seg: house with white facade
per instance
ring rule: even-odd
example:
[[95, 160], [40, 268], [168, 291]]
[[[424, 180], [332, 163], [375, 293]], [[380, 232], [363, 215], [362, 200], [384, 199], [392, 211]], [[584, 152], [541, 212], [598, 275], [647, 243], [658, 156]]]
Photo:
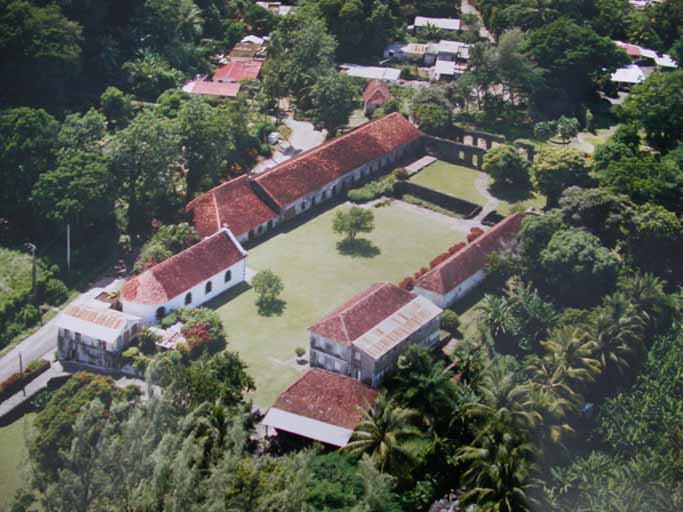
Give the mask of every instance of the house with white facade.
[[68, 305], [58, 316], [56, 320], [58, 337], [57, 356], [60, 360], [74, 361], [104, 368], [118, 368], [120, 364], [120, 354], [135, 340], [141, 327], [142, 322], [140, 317], [120, 312], [110, 308], [110, 304], [105, 302], [94, 299]]
[[429, 27], [433, 27], [440, 30], [450, 32], [459, 32], [462, 28], [462, 24], [460, 19], [448, 18], [439, 18], [416, 16], [413, 25], [415, 32]]
[[375, 66], [368, 66], [356, 64], [341, 64], [340, 69], [349, 76], [353, 77], [362, 78], [366, 80], [381, 80], [392, 84], [396, 84], [400, 77], [401, 70], [396, 68]]
[[121, 290], [120, 299], [124, 313], [139, 316], [146, 325], [151, 325], [173, 310], [183, 307], [197, 307], [244, 281], [246, 266], [246, 251], [228, 228], [222, 228], [215, 233], [181, 252], [126, 281]]
[[378, 387], [384, 376], [395, 368], [398, 358], [409, 345], [432, 347], [439, 341], [441, 309], [422, 297], [389, 283], [377, 283], [344, 304], [309, 328], [310, 340], [310, 363], [312, 367], [321, 368], [356, 379], [372, 387]]
[[376, 398], [377, 392], [354, 379], [319, 369], [311, 369], [279, 395], [272, 407], [267, 412], [262, 423], [266, 426], [267, 435], [271, 435], [274, 428], [276, 435], [290, 434], [326, 444], [335, 447], [343, 447], [348, 443], [356, 426], [362, 418], [362, 412], [370, 409]]
[[415, 284], [413, 292], [429, 300], [441, 308], [447, 308], [466, 295], [483, 281], [486, 276], [486, 261], [488, 256], [504, 247], [508, 243], [513, 240], [521, 228], [523, 215], [518, 213], [509, 216], [481, 235], [464, 248], [452, 255], [419, 278]]

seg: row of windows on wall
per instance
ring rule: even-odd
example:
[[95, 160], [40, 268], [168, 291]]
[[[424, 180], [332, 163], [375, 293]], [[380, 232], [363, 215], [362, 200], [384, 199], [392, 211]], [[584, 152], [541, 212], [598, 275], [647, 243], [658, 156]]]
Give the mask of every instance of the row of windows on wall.
[[[166, 310], [164, 306], [157, 308], [156, 315], [157, 319], [161, 320], [166, 314]], [[189, 306], [192, 302], [192, 293], [189, 292], [185, 295], [184, 304]], [[232, 278], [231, 270], [227, 270], [224, 275], [224, 282], [229, 282]], [[212, 282], [208, 281], [205, 286], [205, 294], [208, 294], [212, 292]]]

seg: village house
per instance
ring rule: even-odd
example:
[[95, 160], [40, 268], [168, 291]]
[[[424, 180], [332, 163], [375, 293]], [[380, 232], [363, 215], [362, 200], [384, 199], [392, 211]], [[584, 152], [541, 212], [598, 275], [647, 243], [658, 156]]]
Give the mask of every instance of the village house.
[[120, 312], [110, 308], [110, 304], [96, 299], [82, 302], [70, 304], [60, 313], [56, 320], [58, 337], [57, 356], [60, 360], [73, 361], [103, 368], [112, 369], [120, 367], [120, 355], [131, 343], [137, 337], [141, 324], [141, 319], [136, 316]]
[[413, 29], [414, 33], [418, 33], [421, 29], [425, 29], [431, 27], [447, 32], [459, 32], [462, 28], [461, 20], [449, 18], [434, 18], [430, 17], [416, 16], [414, 20]]
[[620, 41], [614, 40], [615, 45], [624, 50], [629, 58], [636, 64], [647, 67], [656, 67], [661, 70], [674, 69], [679, 66], [669, 54], [658, 54], [656, 51], [642, 47], [638, 45], [627, 43]]
[[254, 80], [258, 78], [263, 64], [261, 61], [251, 60], [253, 61], [238, 61], [230, 62], [218, 68], [215, 72], [213, 78], [214, 82], [240, 82], [246, 80]]
[[364, 109], [367, 115], [371, 116], [376, 109], [381, 107], [392, 97], [388, 86], [383, 82], [379, 80], [371, 80], [366, 86], [362, 94], [364, 105]]
[[395, 60], [400, 62], [408, 60], [418, 63], [422, 62], [427, 51], [428, 44], [410, 43], [395, 42], [390, 44], [384, 49], [383, 54], [384, 58]]
[[235, 98], [240, 90], [240, 83], [228, 83], [197, 80], [187, 82], [182, 88], [182, 91], [191, 94], [225, 98]]
[[244, 281], [245, 273], [246, 252], [228, 228], [221, 228], [216, 233], [134, 277], [125, 282], [119, 295], [124, 313], [139, 316], [146, 325], [152, 325], [173, 310], [183, 307], [197, 307]]
[[279, 395], [273, 406], [269, 409], [262, 423], [267, 429], [274, 428], [277, 433], [287, 433], [317, 441], [336, 447], [343, 447], [347, 445], [357, 425], [362, 418], [362, 411], [369, 411], [376, 398], [377, 392], [354, 379], [319, 369], [309, 369], [306, 373]]
[[400, 77], [401, 70], [396, 68], [388, 67], [368, 66], [353, 64], [342, 64], [338, 67], [348, 76], [370, 80], [374, 79], [384, 81], [391, 84], [397, 84]]
[[625, 67], [617, 69], [614, 73], [611, 74], [611, 81], [617, 84], [621, 90], [629, 90], [632, 86], [640, 83], [645, 80], [645, 76], [640, 67], [634, 64], [632, 64]]
[[502, 248], [515, 237], [521, 228], [523, 217], [521, 213], [509, 216], [481, 235], [461, 250], [454, 254], [422, 276], [416, 281], [413, 292], [429, 300], [441, 308], [447, 308], [463, 297], [482, 282], [486, 275], [485, 269], [487, 257], [494, 252]]
[[229, 181], [225, 182], [196, 198], [186, 206], [186, 211], [192, 215], [194, 226], [201, 236], [209, 236], [226, 226], [240, 242], [245, 242], [263, 234], [277, 225], [279, 215], [257, 195], [255, 183], [249, 179], [245, 174]]
[[280, 2], [271, 2], [259, 1], [255, 4], [269, 11], [277, 16], [285, 16], [294, 10], [296, 6], [285, 5]]
[[375, 388], [381, 383], [384, 376], [395, 368], [398, 358], [409, 345], [432, 347], [439, 341], [441, 309], [425, 298], [388, 283], [377, 283], [344, 304], [309, 328], [310, 340], [310, 365], [354, 378]]

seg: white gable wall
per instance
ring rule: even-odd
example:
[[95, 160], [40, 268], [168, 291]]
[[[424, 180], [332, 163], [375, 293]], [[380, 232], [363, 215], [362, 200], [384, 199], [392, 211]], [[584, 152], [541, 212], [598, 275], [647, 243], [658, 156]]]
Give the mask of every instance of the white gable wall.
[[462, 298], [481, 283], [487, 275], [483, 269], [470, 276], [454, 288], [445, 294], [441, 294], [416, 286], [413, 290], [413, 292], [424, 297], [432, 302], [440, 308], [444, 309], [450, 306]]
[[[152, 305], [146, 304], [142, 304], [121, 300], [124, 312], [141, 317], [146, 325], [153, 325], [158, 323], [157, 314], [158, 307], [164, 307], [166, 314], [179, 308], [186, 307], [197, 307], [212, 299], [236, 285], [241, 283], [245, 280], [246, 262], [246, 257], [238, 262], [214, 275], [175, 297], [163, 304], [158, 304]], [[208, 281], [212, 281], [212, 291], [207, 294], [205, 288]], [[185, 304], [185, 298], [188, 292], [192, 294], [192, 300], [189, 304]], [[231, 273], [231, 279], [226, 283], [224, 277], [228, 269]]]

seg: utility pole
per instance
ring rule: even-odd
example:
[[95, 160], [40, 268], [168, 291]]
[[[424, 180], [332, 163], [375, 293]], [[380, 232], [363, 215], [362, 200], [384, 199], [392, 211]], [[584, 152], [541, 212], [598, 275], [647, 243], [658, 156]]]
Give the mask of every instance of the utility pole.
[[20, 374], [23, 374], [23, 367], [22, 356], [20, 352], [19, 355], [19, 366]]
[[36, 297], [36, 281], [37, 277], [36, 258], [36, 248], [35, 244], [31, 243], [27, 243], [26, 246], [32, 253], [32, 290], [34, 301]]
[[70, 222], [67, 226], [67, 269], [69, 273], [70, 271], [71, 261], [70, 240]]

